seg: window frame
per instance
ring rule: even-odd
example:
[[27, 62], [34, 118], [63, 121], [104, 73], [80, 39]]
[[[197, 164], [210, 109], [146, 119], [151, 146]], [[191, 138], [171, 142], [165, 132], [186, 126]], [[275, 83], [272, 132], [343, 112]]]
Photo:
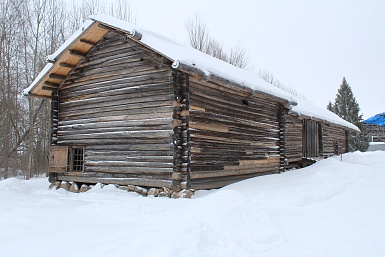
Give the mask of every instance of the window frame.
[[[68, 149], [68, 162], [69, 172], [70, 172], [84, 173], [84, 165], [85, 157], [84, 152], [85, 154], [84, 147], [85, 146], [70, 146]], [[79, 168], [80, 166], [80, 170]]]

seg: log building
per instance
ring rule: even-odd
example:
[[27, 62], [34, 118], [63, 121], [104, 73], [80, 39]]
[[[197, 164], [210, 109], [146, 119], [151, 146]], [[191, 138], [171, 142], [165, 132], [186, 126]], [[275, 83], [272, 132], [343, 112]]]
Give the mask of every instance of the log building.
[[48, 59], [48, 63], [35, 80], [25, 91], [26, 95], [51, 99], [52, 132], [49, 176], [51, 181], [71, 181], [88, 184], [99, 183], [171, 188], [174, 192], [185, 188], [202, 189], [216, 188], [258, 175], [280, 173], [290, 166], [300, 166], [306, 158], [328, 156], [334, 153], [346, 152], [346, 132], [355, 128], [338, 120], [334, 123], [314, 115], [303, 115], [300, 108], [295, 110], [296, 100], [286, 93], [264, 82], [256, 76], [238, 68], [190, 48], [178, 44], [157, 34], [108, 16], [98, 15], [92, 17]]

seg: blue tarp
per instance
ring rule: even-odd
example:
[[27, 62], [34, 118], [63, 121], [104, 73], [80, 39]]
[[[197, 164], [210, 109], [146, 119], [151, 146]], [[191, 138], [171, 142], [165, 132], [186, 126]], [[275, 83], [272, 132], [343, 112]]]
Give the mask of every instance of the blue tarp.
[[364, 120], [364, 123], [369, 124], [377, 125], [381, 126], [385, 126], [385, 111], [384, 113], [378, 114], [366, 120]]

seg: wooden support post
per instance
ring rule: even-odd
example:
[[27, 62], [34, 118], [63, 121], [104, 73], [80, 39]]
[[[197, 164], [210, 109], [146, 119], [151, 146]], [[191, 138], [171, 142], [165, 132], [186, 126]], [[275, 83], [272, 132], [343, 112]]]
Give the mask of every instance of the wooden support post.
[[[174, 152], [174, 164], [172, 177], [173, 179], [173, 191], [180, 191], [182, 182], [184, 188], [191, 189], [190, 174], [190, 149], [191, 147], [190, 142], [189, 119], [189, 88], [188, 75], [175, 70], [173, 74], [174, 100], [173, 105], [173, 119], [174, 132], [173, 136]], [[185, 181], [182, 180], [185, 176]]]
[[57, 142], [58, 136], [57, 134], [58, 132], [57, 127], [58, 129], [59, 111], [59, 90], [57, 89], [52, 92], [51, 111], [51, 145], [57, 145]]
[[349, 140], [348, 142], [349, 137], [349, 133], [347, 129], [345, 129], [345, 153], [348, 153], [349, 151]]
[[285, 110], [283, 105], [281, 104], [279, 104], [278, 112], [279, 130], [279, 144], [280, 164], [280, 169], [279, 167], [280, 172], [284, 172], [285, 170], [285, 160], [286, 156], [285, 151]]
[[323, 128], [322, 130], [323, 124], [320, 122], [319, 121], [318, 128], [318, 134], [319, 152], [319, 156], [322, 157], [323, 155]]

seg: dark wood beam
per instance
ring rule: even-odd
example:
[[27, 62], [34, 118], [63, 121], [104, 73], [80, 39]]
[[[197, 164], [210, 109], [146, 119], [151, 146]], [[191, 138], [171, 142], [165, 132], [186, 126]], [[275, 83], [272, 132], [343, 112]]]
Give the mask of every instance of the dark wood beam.
[[63, 62], [60, 62], [59, 66], [60, 65], [62, 67], [71, 68], [72, 69], [76, 68], [76, 66]]
[[80, 39], [80, 42], [93, 46], [94, 46], [98, 43], [96, 41], [96, 43], [89, 41], [85, 39]]
[[65, 80], [66, 78], [66, 76], [59, 75], [54, 73], [50, 73], [52, 74], [49, 74], [49, 78], [61, 80]]
[[44, 84], [44, 86], [52, 88], [57, 88], [61, 85], [59, 83], [49, 82], [50, 81], [45, 81]]
[[57, 90], [57, 88], [50, 87], [44, 86], [42, 86], [42, 90], [53, 91]]
[[71, 55], [77, 56], [83, 58], [84, 58], [86, 54], [84, 53], [78, 52], [80, 51], [73, 50], [69, 50]]

